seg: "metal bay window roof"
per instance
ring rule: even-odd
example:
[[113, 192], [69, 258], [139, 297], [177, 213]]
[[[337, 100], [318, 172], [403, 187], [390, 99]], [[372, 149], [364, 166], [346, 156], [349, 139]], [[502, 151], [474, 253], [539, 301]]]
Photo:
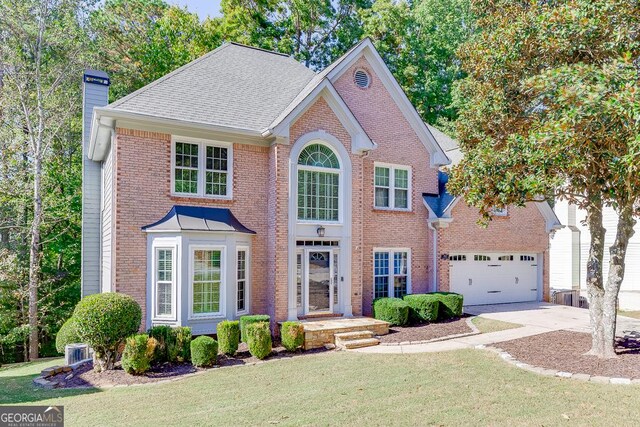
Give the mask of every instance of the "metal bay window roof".
[[199, 231], [256, 234], [255, 231], [249, 229], [242, 224], [233, 214], [230, 209], [224, 208], [200, 207], [175, 205], [171, 209], [162, 219], [154, 223], [142, 227], [142, 230], [148, 232], [166, 232]]

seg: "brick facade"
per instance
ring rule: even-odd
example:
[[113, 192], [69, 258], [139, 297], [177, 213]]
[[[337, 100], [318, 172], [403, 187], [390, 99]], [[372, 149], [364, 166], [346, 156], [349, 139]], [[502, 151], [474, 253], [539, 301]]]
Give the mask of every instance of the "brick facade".
[[[290, 127], [290, 144], [273, 144], [269, 147], [237, 143], [233, 144], [233, 200], [172, 196], [171, 191], [171, 135], [117, 127], [113, 150], [114, 156], [113, 289], [134, 296], [146, 313], [147, 238], [141, 227], [159, 220], [176, 204], [230, 208], [240, 222], [257, 233], [253, 238], [251, 257], [251, 312], [268, 313], [277, 322], [288, 318], [288, 253], [290, 241], [289, 218], [289, 185], [291, 150], [297, 140], [310, 132], [323, 131], [335, 137], [348, 151], [351, 164], [352, 209], [351, 234], [351, 302], [354, 315], [370, 314], [373, 295], [373, 248], [409, 248], [411, 252], [411, 289], [415, 294], [435, 289], [433, 269], [438, 268], [439, 288], [445, 291], [449, 287], [447, 262], [439, 260], [437, 267], [433, 265], [433, 233], [428, 226], [429, 213], [422, 200], [422, 193], [438, 193], [437, 169], [431, 166], [429, 153], [365, 58], [361, 57], [332, 84], [377, 147], [365, 155], [352, 153], [350, 135], [326, 101], [319, 97]], [[466, 250], [489, 251], [517, 251], [545, 253], [544, 296], [548, 296], [548, 238], [543, 217], [534, 205], [512, 210], [507, 218], [498, 218], [485, 230], [477, 226], [478, 213], [460, 201], [453, 210], [454, 220], [447, 229], [438, 231], [438, 260], [443, 253]], [[375, 161], [405, 166], [411, 169], [411, 210], [406, 212], [374, 209], [374, 167]], [[370, 87], [364, 90], [353, 84], [353, 74], [358, 69], [365, 69], [371, 77]]]

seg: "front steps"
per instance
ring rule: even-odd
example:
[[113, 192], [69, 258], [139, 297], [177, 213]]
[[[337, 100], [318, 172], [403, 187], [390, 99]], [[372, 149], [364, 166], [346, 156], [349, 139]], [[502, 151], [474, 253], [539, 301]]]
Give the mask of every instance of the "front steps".
[[342, 349], [346, 350], [374, 346], [380, 343], [379, 339], [375, 338], [373, 332], [366, 330], [359, 331], [339, 333], [335, 333], [334, 336], [335, 344], [337, 349]]
[[373, 345], [377, 344], [374, 337], [387, 334], [389, 331], [389, 323], [376, 319], [365, 317], [343, 317], [339, 318], [327, 318], [319, 320], [306, 320], [302, 322], [304, 333], [304, 350], [336, 345], [336, 340], [335, 335], [340, 334], [356, 332], [368, 332], [368, 335], [364, 335], [351, 340], [346, 339], [343, 341], [367, 340], [349, 344], [351, 349], [357, 346]]

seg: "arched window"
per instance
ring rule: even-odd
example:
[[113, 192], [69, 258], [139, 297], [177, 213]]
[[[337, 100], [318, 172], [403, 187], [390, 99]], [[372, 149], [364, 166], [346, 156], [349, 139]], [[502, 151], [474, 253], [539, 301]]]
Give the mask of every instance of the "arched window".
[[298, 158], [298, 220], [334, 221], [339, 221], [339, 197], [340, 163], [334, 151], [326, 145], [315, 143], [304, 148]]

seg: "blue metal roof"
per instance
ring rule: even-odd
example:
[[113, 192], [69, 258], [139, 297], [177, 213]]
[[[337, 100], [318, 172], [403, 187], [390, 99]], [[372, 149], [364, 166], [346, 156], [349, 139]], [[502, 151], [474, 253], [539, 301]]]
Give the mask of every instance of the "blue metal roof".
[[224, 232], [235, 232], [251, 234], [256, 234], [254, 231], [247, 228], [234, 216], [230, 209], [223, 208], [186, 206], [175, 205], [171, 209], [162, 219], [152, 224], [142, 227], [143, 231], [201, 231]]
[[446, 187], [449, 177], [445, 172], [439, 171], [438, 174], [438, 195], [428, 194], [423, 194], [423, 198], [425, 202], [438, 218], [442, 218], [447, 210], [452, 204], [455, 201], [456, 197], [446, 191]]

